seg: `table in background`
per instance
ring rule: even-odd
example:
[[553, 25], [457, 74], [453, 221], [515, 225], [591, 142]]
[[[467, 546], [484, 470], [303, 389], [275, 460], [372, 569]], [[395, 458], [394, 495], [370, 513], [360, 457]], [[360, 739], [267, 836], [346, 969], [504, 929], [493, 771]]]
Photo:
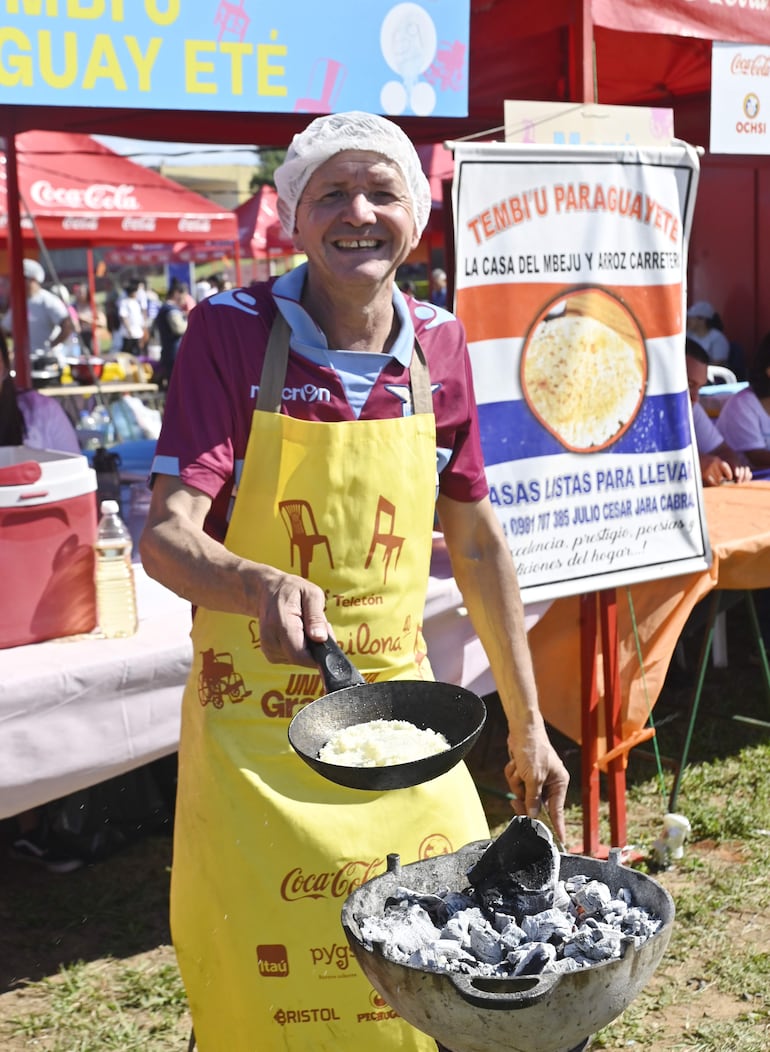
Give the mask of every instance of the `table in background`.
[[[0, 650], [0, 818], [117, 775], [174, 751], [178, 743], [182, 693], [192, 657], [189, 604], [147, 577], [139, 564], [135, 566], [140, 621], [138, 635], [118, 641], [85, 636]], [[622, 735], [627, 744], [643, 728], [658, 697], [682, 629], [696, 603], [715, 588], [743, 590], [770, 587], [770, 482], [707, 489], [703, 494], [714, 563], [706, 571], [648, 582], [618, 591], [619, 672], [622, 695]], [[546, 721], [576, 742], [581, 743], [580, 596], [524, 607], [541, 705]], [[435, 537], [423, 629], [436, 679], [458, 683], [482, 695], [495, 690], [487, 659], [470, 622], [451, 570], [442, 538]], [[594, 745], [600, 761], [607, 744], [600, 732]], [[631, 603], [643, 660], [643, 673], [639, 663]]]
[[[140, 564], [134, 563], [140, 628], [134, 637], [109, 640], [94, 635], [58, 639], [0, 651], [0, 819], [95, 784], [174, 752], [178, 746], [182, 695], [192, 659], [190, 604], [148, 577]], [[460, 683], [480, 694], [495, 689], [486, 657], [462, 604], [460, 593], [452, 577], [442, 539], [435, 539], [435, 566], [430, 579], [424, 628], [437, 678]]]
[[41, 387], [39, 392], [60, 402], [75, 426], [79, 425], [81, 409], [92, 399], [102, 400], [109, 405], [110, 401], [127, 394], [139, 396], [151, 408], [162, 410], [164, 394], [157, 384], [144, 382], [130, 382], [116, 381], [102, 384], [82, 385], [65, 385], [58, 387]]
[[709, 416], [713, 419], [717, 419], [726, 400], [748, 386], [748, 381], [737, 381], [733, 383], [721, 383], [709, 384], [701, 388], [699, 392], [699, 397], [701, 404]]
[[[677, 643], [686, 622], [695, 605], [713, 589], [748, 590], [770, 587], [770, 482], [752, 482], [741, 485], [729, 484], [704, 490], [706, 520], [713, 557], [712, 565], [706, 570], [670, 578], [657, 579], [617, 590], [619, 630], [619, 668], [623, 702], [624, 737], [643, 727], [662, 688]], [[555, 601], [529, 634], [542, 711], [549, 723], [576, 742], [580, 742], [580, 596]], [[634, 622], [644, 664], [640, 669]], [[600, 740], [600, 754], [605, 744]]]
[[[680, 635], [696, 604], [715, 589], [746, 591], [770, 587], [770, 484], [759, 480], [741, 485], [728, 484], [704, 490], [706, 520], [713, 559], [709, 569], [676, 577], [659, 579], [617, 589], [618, 660], [617, 672], [620, 688], [620, 732], [612, 750], [623, 759], [623, 753], [641, 741], [653, 707], [658, 698]], [[557, 600], [529, 634], [541, 709], [548, 723], [581, 745], [584, 770], [592, 755], [602, 768], [609, 757], [605, 727], [601, 645], [598, 649], [599, 687], [598, 727], [594, 741], [585, 741], [582, 731], [583, 704], [581, 670], [581, 596]]]
[[192, 659], [190, 604], [148, 577], [140, 565], [134, 565], [140, 626], [136, 635], [123, 639], [104, 639], [95, 635], [65, 638], [0, 650], [0, 819], [131, 770], [176, 751], [179, 738], [182, 693]]

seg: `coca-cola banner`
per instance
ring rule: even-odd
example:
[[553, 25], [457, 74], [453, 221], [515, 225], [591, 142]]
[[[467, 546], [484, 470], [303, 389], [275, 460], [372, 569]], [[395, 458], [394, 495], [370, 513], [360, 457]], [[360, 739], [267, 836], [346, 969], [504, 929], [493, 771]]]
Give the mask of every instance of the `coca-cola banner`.
[[[234, 213], [147, 168], [124, 158], [89, 136], [74, 133], [33, 131], [19, 134], [16, 139], [22, 235], [25, 240], [40, 236], [53, 246], [78, 245], [120, 245], [132, 242], [174, 244], [195, 244], [226, 240], [232, 244], [237, 237], [237, 223]], [[7, 226], [6, 167], [0, 164], [0, 241], [4, 238]]]
[[745, 154], [770, 154], [770, 47], [744, 44], [714, 44], [712, 48], [712, 80], [710, 130], [710, 148], [712, 153]]
[[456, 312], [465, 324], [471, 356], [484, 455], [492, 502], [507, 536], [527, 603], [702, 570], [710, 561], [703, 509], [699, 461], [692, 433], [684, 350], [686, 253], [699, 169], [697, 153], [684, 142], [658, 147], [585, 147], [455, 143], [454, 201], [456, 250]]
[[770, 0], [655, 0], [649, 3], [638, 0], [590, 0], [591, 14], [595, 25], [624, 32], [653, 33], [676, 36], [691, 36], [714, 40], [761, 43], [770, 43]]
[[262, 0], [120, 0], [5, 3], [0, 31], [0, 104], [244, 112], [311, 113], [358, 109], [394, 115], [466, 116], [468, 111], [468, 60], [470, 0], [425, 0], [421, 3], [371, 0], [356, 5], [342, 0], [296, 0], [288, 4], [267, 4]]

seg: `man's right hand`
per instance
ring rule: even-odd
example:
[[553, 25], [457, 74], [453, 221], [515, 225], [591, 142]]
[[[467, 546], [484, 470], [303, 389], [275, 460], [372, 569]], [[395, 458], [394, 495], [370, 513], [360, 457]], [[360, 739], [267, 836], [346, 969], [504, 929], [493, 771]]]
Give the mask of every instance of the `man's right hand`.
[[306, 648], [306, 637], [318, 642], [324, 642], [330, 633], [325, 614], [325, 594], [318, 586], [298, 576], [283, 573], [271, 567], [260, 567], [262, 578], [258, 608], [261, 649], [266, 659], [273, 663], [312, 666], [316, 664]]

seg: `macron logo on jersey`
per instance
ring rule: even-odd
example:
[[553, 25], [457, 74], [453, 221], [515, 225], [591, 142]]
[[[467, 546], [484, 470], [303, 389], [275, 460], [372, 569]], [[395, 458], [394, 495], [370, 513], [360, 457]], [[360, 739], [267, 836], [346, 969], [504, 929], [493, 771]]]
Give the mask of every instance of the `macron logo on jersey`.
[[[306, 384], [300, 387], [285, 387], [282, 391], [281, 398], [282, 402], [294, 402], [299, 401], [308, 403], [321, 402], [331, 402], [331, 393], [329, 389], [316, 386], [312, 384]], [[259, 390], [259, 386], [252, 386], [251, 391], [251, 397], [256, 400]]]

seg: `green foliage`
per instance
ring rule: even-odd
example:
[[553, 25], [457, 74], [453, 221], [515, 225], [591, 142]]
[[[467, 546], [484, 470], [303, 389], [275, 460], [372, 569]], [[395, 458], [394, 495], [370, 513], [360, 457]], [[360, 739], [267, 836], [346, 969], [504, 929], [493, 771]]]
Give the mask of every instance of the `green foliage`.
[[[745, 749], [726, 760], [697, 765], [687, 769], [679, 803], [693, 826], [693, 835], [676, 867], [654, 875], [672, 891], [677, 911], [671, 943], [653, 982], [623, 1014], [595, 1037], [592, 1048], [614, 1050], [629, 1047], [646, 1048], [663, 1025], [656, 1022], [658, 1013], [681, 1020], [678, 1040], [669, 1046], [673, 1052], [762, 1052], [770, 1046], [770, 955], [768, 951], [767, 920], [770, 910], [770, 884], [767, 880], [770, 850], [770, 745], [763, 743]], [[634, 842], [649, 841], [653, 829], [648, 818], [636, 825], [633, 803], [649, 802], [658, 794], [654, 781], [636, 785], [630, 794], [630, 833]]]
[[[650, 983], [625, 1012], [592, 1038], [591, 1050], [663, 1052], [765, 1052], [770, 1046], [770, 745], [767, 734], [738, 724], [729, 717], [734, 710], [767, 719], [767, 701], [755, 671], [741, 660], [741, 637], [730, 641], [730, 669], [710, 671], [677, 806], [693, 828], [682, 859], [663, 872], [655, 867], [650, 849], [661, 832], [672, 776], [667, 768], [662, 788], [656, 765], [632, 752], [627, 773], [628, 844], [633, 845], [637, 867], [648, 872], [672, 893], [677, 912], [669, 948]], [[4, 891], [0, 899], [0, 965], [8, 977], [12, 1010], [0, 1013], [0, 1048], [5, 1052], [170, 1052], [186, 1048], [191, 1024], [168, 933], [167, 911], [170, 840], [150, 837], [96, 866], [62, 877], [35, 872]], [[512, 817], [502, 770], [507, 757], [504, 720], [490, 703], [487, 736], [470, 755], [469, 767], [480, 788], [490, 824], [497, 835]], [[655, 711], [662, 757], [677, 757], [685, 731], [688, 690], [665, 689]], [[573, 775], [567, 817], [568, 843], [575, 849], [582, 837], [579, 751], [572, 742], [559, 743]], [[609, 843], [608, 816], [601, 814], [600, 842]]]
[[274, 173], [276, 168], [282, 164], [286, 154], [286, 149], [259, 149], [259, 166], [250, 180], [249, 189], [251, 193], [256, 193], [262, 185], [274, 186]]

